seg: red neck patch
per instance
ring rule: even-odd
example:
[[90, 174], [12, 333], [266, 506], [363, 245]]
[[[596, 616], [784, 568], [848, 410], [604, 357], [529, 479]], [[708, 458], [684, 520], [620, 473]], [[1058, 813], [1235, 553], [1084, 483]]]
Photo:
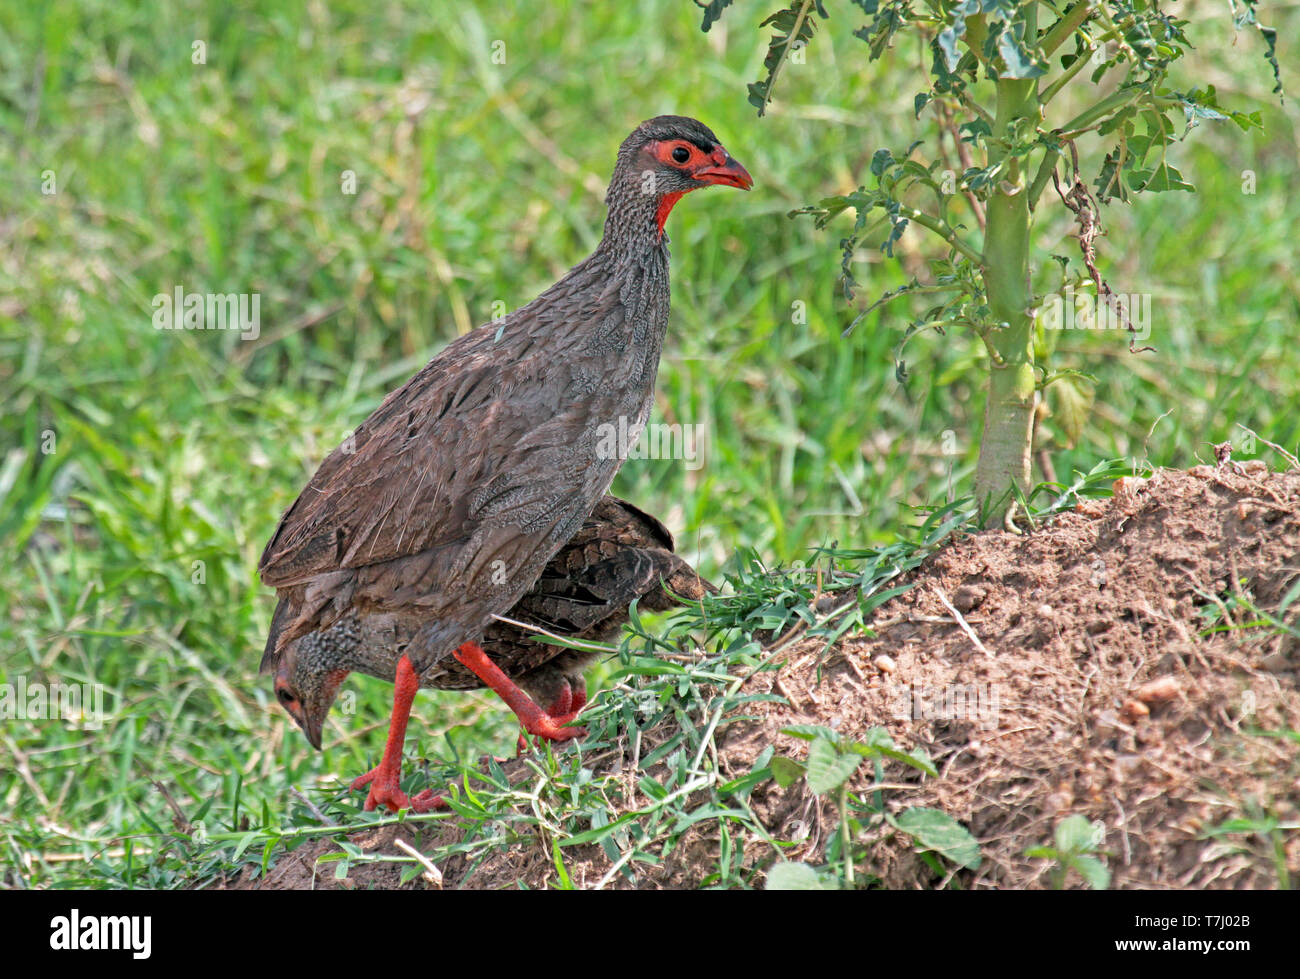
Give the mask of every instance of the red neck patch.
[[663, 235], [665, 223], [672, 209], [678, 201], [685, 195], [686, 191], [680, 191], [664, 194], [660, 199], [659, 204], [655, 215], [658, 229], [661, 236]]

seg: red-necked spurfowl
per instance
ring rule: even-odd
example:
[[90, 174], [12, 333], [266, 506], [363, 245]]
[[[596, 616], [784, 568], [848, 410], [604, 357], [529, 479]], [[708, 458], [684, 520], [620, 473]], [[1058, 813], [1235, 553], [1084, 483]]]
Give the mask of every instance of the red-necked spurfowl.
[[528, 305], [456, 339], [362, 423], [348, 443], [331, 453], [282, 519], [262, 556], [259, 572], [279, 597], [262, 669], [275, 670], [291, 642], [353, 623], [375, 635], [391, 628], [395, 693], [389, 737], [381, 764], [357, 782], [371, 785], [365, 808], [411, 804], [399, 786], [402, 742], [413, 696], [420, 683], [440, 686], [439, 678], [472, 676], [501, 695], [531, 734], [554, 740], [574, 738], [572, 699], [559, 698], [557, 719], [538, 707], [483, 647], [497, 616], [508, 615], [601, 501], [624, 458], [609, 449], [608, 427], [638, 435], [650, 411], [670, 300], [665, 219], [682, 195], [713, 183], [748, 189], [753, 181], [707, 127], [687, 117], [660, 116], [640, 124], [621, 145], [606, 199], [608, 213], [601, 241], [594, 252]]

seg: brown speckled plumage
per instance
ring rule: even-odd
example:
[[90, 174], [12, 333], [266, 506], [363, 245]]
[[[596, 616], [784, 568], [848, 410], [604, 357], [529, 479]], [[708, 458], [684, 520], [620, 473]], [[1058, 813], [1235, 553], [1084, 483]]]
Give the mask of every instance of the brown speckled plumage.
[[[673, 552], [673, 538], [659, 521], [624, 501], [606, 495], [574, 536], [551, 560], [535, 584], [505, 617], [574, 639], [605, 643], [617, 637], [634, 599], [642, 611], [665, 611], [685, 600], [697, 600], [716, 589]], [[359, 672], [393, 681], [398, 659], [422, 623], [418, 616], [389, 613], [361, 616], [352, 610], [329, 628], [289, 641], [276, 665], [277, 672], [302, 705], [302, 716], [297, 718], [308, 738], [319, 748], [321, 730], [344, 673]], [[536, 631], [496, 620], [486, 629], [481, 646], [502, 669], [540, 703], [551, 704], [560, 697], [565, 683], [573, 690], [584, 689], [583, 673], [597, 652], [565, 649], [536, 640]], [[444, 689], [470, 689], [483, 686], [477, 675], [449, 656], [421, 676], [422, 685]]]
[[719, 144], [712, 132], [695, 120], [669, 116], [646, 121], [623, 143], [608, 194], [605, 233], [597, 250], [531, 303], [454, 341], [361, 424], [347, 443], [330, 454], [283, 518], [261, 557], [259, 573], [288, 606], [262, 664], [269, 668], [286, 642], [330, 626], [349, 612], [378, 613], [418, 609], [425, 621], [407, 651], [421, 675], [462, 642], [479, 640], [495, 615], [505, 613], [526, 593], [555, 552], [572, 536], [607, 489], [623, 460], [598, 450], [600, 425], [624, 423], [634, 439], [648, 417], [669, 310], [668, 249], [655, 221], [661, 197], [704, 185], [682, 172], [658, 166], [651, 193], [645, 193], [648, 143], [682, 137], [708, 149]]

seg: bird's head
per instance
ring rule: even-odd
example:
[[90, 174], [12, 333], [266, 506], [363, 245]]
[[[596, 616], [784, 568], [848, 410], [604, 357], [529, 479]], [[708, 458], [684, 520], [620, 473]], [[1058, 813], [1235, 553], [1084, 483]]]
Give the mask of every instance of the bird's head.
[[652, 206], [653, 216], [660, 234], [671, 208], [687, 192], [717, 184], [749, 190], [754, 182], [742, 164], [733, 159], [710, 128], [689, 117], [665, 115], [642, 122], [621, 145], [608, 200], [612, 219], [621, 203], [638, 196]]
[[317, 637], [313, 634], [290, 643], [281, 656], [274, 679], [274, 687], [277, 700], [298, 725], [314, 748], [321, 749], [324, 722], [349, 671], [329, 664], [318, 646], [310, 641]]

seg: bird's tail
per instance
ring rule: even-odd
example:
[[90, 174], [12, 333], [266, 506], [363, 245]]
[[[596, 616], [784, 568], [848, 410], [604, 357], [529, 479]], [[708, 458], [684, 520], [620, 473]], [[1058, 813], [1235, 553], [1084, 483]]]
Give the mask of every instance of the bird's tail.
[[283, 599], [278, 602], [272, 619], [266, 644], [259, 668], [259, 673], [266, 674], [274, 671], [278, 664], [282, 651], [279, 647], [281, 635], [288, 624], [291, 617], [290, 603]]

